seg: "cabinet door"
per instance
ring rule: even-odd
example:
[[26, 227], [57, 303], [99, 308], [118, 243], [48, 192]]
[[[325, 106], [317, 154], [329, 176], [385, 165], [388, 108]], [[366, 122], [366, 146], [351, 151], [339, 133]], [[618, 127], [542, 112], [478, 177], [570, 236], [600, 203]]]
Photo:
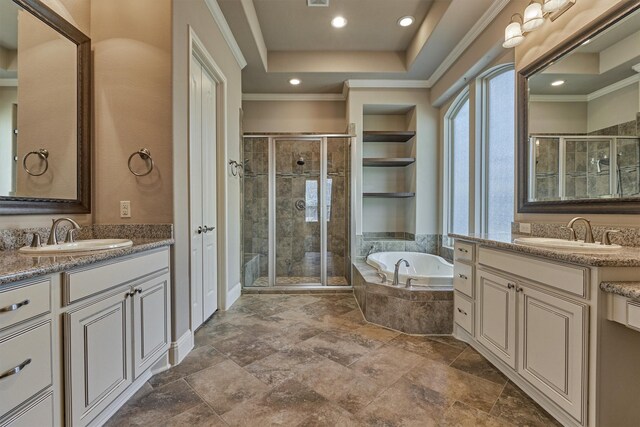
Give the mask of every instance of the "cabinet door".
[[477, 306], [476, 315], [476, 339], [495, 355], [515, 369], [516, 365], [516, 323], [516, 308], [515, 281], [478, 269], [476, 283]]
[[104, 409], [122, 392], [132, 383], [131, 366], [131, 319], [129, 286], [117, 294], [107, 297], [92, 304], [64, 314], [65, 334], [66, 392], [67, 410], [67, 425], [82, 426], [87, 424]]
[[588, 336], [587, 307], [527, 286], [519, 288], [519, 358], [518, 369], [521, 376], [549, 397], [577, 420], [582, 421], [586, 402], [583, 392], [586, 385], [585, 358]]
[[156, 362], [159, 356], [168, 350], [170, 343], [170, 296], [169, 275], [165, 274], [147, 281], [134, 287], [135, 291], [133, 313], [134, 335], [134, 379]]

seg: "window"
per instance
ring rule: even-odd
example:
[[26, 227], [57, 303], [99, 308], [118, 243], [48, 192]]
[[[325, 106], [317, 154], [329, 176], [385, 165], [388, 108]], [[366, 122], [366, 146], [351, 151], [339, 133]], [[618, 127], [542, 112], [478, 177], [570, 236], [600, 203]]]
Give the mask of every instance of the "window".
[[445, 117], [445, 144], [447, 156], [446, 162], [445, 203], [444, 221], [446, 234], [453, 233], [460, 233], [465, 234], [469, 232], [469, 216], [470, 212], [469, 201], [470, 192], [469, 181], [470, 111], [470, 105], [468, 91], [465, 91], [452, 106]]
[[510, 233], [513, 219], [515, 190], [514, 184], [515, 128], [515, 72], [513, 66], [507, 65], [493, 70], [482, 79], [482, 107], [480, 112], [482, 133], [482, 155], [483, 161], [480, 169], [482, 182], [481, 193], [479, 199], [483, 205], [480, 212], [481, 231], [487, 233]]

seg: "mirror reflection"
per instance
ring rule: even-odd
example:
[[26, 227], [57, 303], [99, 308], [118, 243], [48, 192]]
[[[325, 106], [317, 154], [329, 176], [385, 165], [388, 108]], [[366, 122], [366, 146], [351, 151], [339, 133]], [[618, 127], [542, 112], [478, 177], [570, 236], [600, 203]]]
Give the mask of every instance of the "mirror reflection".
[[640, 197], [640, 12], [636, 12], [591, 39], [528, 79], [529, 95], [528, 138], [529, 162], [529, 201], [544, 201]]
[[57, 199], [76, 199], [78, 194], [77, 183], [78, 140], [77, 129], [77, 46], [55, 30], [10, 0], [0, 0], [0, 196]]

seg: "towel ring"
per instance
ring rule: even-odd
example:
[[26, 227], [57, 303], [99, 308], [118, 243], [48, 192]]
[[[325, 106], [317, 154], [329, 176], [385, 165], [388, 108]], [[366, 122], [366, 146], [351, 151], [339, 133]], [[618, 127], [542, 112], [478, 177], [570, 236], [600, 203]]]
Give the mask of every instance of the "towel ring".
[[[131, 154], [128, 159], [128, 168], [132, 174], [139, 177], [148, 175], [153, 171], [154, 167], [154, 162], [151, 156], [150, 151], [146, 148], [142, 148], [137, 151]], [[138, 173], [133, 170], [131, 166], [131, 162], [134, 156], [139, 155], [144, 161], [150, 160], [150, 165], [147, 171], [142, 173]]]
[[[40, 176], [47, 172], [49, 166], [48, 159], [49, 154], [48, 150], [41, 148], [40, 150], [28, 152], [23, 158], [23, 168], [28, 175], [35, 176]], [[39, 173], [35, 173], [29, 170], [26, 164], [28, 157], [33, 154], [37, 155], [42, 160], [46, 163], [43, 171]]]

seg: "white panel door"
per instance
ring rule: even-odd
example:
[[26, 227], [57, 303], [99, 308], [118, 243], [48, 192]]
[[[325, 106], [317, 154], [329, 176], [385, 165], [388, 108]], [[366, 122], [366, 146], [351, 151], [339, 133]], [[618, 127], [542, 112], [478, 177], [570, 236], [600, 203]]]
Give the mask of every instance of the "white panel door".
[[212, 76], [203, 67], [202, 78], [202, 192], [203, 241], [203, 320], [208, 318], [218, 309], [217, 262], [217, 247], [216, 182], [216, 149], [217, 145], [216, 132], [216, 83]]
[[217, 194], [216, 165], [217, 139], [216, 84], [215, 80], [196, 56], [192, 54], [191, 63], [190, 86], [190, 221], [191, 243], [191, 277], [192, 329], [196, 329], [218, 309], [217, 259]]
[[519, 293], [519, 357], [518, 370], [521, 376], [550, 398], [580, 422], [583, 418], [585, 403], [583, 391], [586, 386], [586, 376], [584, 363], [587, 340], [587, 324], [586, 319], [587, 307], [529, 287], [521, 287]]
[[202, 67], [199, 61], [192, 55], [190, 73], [190, 109], [189, 113], [190, 124], [189, 159], [190, 195], [190, 225], [191, 245], [190, 249], [191, 261], [190, 272], [191, 278], [191, 320], [193, 330], [204, 322], [203, 299], [203, 241], [202, 230], [203, 220], [202, 215], [203, 211], [202, 206], [202, 101]]
[[495, 355], [515, 369], [516, 365], [516, 301], [515, 282], [479, 269], [477, 269], [477, 284], [476, 339]]

